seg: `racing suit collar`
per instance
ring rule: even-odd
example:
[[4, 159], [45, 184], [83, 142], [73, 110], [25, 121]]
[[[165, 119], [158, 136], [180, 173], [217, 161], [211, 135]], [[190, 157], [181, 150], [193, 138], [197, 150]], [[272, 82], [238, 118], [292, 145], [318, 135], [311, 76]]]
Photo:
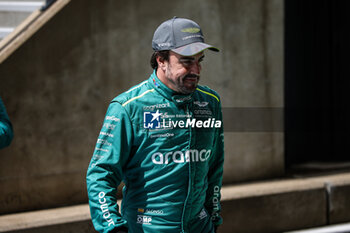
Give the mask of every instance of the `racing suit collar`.
[[153, 86], [156, 91], [157, 91], [163, 96], [168, 99], [172, 101], [178, 106], [190, 103], [191, 101], [192, 103], [193, 96], [192, 98], [193, 93], [185, 95], [186, 94], [180, 94], [176, 92], [168, 87], [163, 83], [160, 81], [156, 74], [156, 70], [155, 69], [149, 79], [149, 83]]

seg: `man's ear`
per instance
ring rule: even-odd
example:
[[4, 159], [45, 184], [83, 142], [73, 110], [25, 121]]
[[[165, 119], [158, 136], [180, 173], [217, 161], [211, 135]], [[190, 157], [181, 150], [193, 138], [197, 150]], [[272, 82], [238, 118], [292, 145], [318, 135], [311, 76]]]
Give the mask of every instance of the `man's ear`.
[[158, 67], [159, 68], [163, 71], [165, 72], [166, 68], [166, 63], [165, 65], [166, 61], [164, 58], [163, 58], [159, 56], [157, 56], [156, 61], [157, 59]]

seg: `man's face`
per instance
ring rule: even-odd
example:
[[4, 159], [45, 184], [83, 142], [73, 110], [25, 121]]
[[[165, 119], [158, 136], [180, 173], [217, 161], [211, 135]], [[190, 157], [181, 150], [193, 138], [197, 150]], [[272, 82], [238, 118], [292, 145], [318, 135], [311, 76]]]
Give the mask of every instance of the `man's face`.
[[170, 51], [169, 57], [169, 61], [165, 61], [165, 73], [166, 85], [170, 88], [175, 91], [183, 94], [187, 94], [191, 93], [195, 91], [198, 84], [200, 77], [201, 65], [202, 59], [203, 61], [204, 56], [203, 52], [193, 56], [183, 56]]

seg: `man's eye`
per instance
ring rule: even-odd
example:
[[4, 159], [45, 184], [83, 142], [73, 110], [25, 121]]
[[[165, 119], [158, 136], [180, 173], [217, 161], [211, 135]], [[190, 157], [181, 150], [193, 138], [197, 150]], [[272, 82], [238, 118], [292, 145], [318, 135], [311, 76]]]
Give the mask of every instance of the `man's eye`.
[[193, 61], [189, 60], [183, 60], [182, 63], [186, 65], [190, 65], [193, 64]]

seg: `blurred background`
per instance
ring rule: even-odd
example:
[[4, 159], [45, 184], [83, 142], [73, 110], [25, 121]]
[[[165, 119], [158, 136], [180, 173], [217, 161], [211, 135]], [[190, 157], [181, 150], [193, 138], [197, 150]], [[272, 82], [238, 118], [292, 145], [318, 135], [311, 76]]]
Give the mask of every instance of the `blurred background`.
[[[175, 16], [193, 19], [202, 27], [206, 42], [220, 48], [220, 53], [206, 52], [200, 83], [209, 86], [220, 94], [224, 111], [224, 125], [252, 123], [268, 127], [235, 130], [231, 128], [225, 131], [225, 157], [223, 199], [223, 211], [224, 223], [219, 232], [279, 232], [349, 222], [350, 192], [349, 124], [348, 87], [348, 66], [345, 61], [349, 50], [349, 2], [344, 0], [303, 1], [299, 0], [180, 0], [176, 1], [158, 0], [149, 1], [133, 0], [75, 0], [33, 1], [0, 1], [0, 93], [14, 128], [14, 139], [9, 147], [0, 151], [0, 232], [94, 232], [89, 218], [85, 178], [86, 172], [107, 107], [114, 97], [149, 77], [152, 71], [149, 62], [152, 53], [151, 42], [154, 31], [160, 23]], [[246, 119], [236, 116], [248, 109], [255, 113]], [[44, 221], [37, 221], [40, 213]], [[263, 117], [258, 112], [265, 109]]]

